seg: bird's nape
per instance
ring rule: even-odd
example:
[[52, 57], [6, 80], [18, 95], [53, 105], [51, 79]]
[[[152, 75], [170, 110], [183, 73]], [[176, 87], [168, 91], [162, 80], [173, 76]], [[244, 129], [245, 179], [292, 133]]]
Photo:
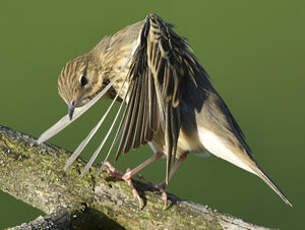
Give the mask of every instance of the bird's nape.
[[103, 88], [95, 97], [91, 99], [88, 103], [81, 107], [75, 108], [73, 113], [74, 117], [74, 118], [70, 120], [69, 114], [68, 114], [63, 117], [56, 123], [40, 135], [37, 142], [40, 144], [46, 141], [54, 136], [65, 128], [78, 118], [94, 105], [97, 101], [105, 95], [112, 86], [114, 82], [118, 79], [125, 68], [133, 56], [134, 53], [136, 49], [139, 44], [139, 42], [137, 42], [134, 47], [130, 54], [126, 59], [120, 70], [114, 78], [110, 81], [108, 85]]
[[[279, 188], [261, 169], [255, 162], [242, 132], [230, 111], [220, 96], [213, 87], [206, 72], [198, 62], [185, 39], [174, 32], [173, 27], [154, 14], [149, 14], [144, 21], [127, 27], [106, 39], [108, 44], [100, 43], [85, 58], [95, 55], [108, 57], [99, 65], [106, 66], [108, 79], [104, 79], [104, 76], [99, 76], [99, 82], [107, 80], [106, 86], [94, 85], [95, 89], [99, 93], [78, 108], [74, 103], [81, 89], [87, 87], [88, 79], [84, 78], [90, 69], [89, 64], [84, 70], [81, 66], [82, 76], [78, 73], [71, 84], [72, 69], [80, 68], [77, 64], [68, 64], [59, 80], [59, 90], [60, 94], [69, 106], [69, 113], [39, 137], [38, 144], [43, 142], [55, 135], [79, 117], [91, 107], [113, 87], [115, 94], [113, 101], [97, 124], [75, 150], [65, 165], [65, 170], [74, 162], [110, 114], [116, 100], [121, 99], [121, 104], [106, 135], [82, 171], [82, 175], [90, 168], [112, 133], [123, 108], [122, 118], [104, 162], [109, 172], [125, 180], [132, 188], [135, 196], [139, 201], [139, 196], [134, 190], [131, 178], [137, 172], [158, 159], [163, 155], [167, 156], [166, 178], [160, 190], [164, 195], [166, 185], [189, 153], [194, 150], [207, 151], [258, 176], [267, 184], [291, 207], [291, 204]], [[134, 169], [122, 174], [112, 167], [107, 160], [116, 143], [118, 143], [116, 158], [121, 154], [145, 144], [149, 143], [155, 152], [153, 156]], [[124, 52], [128, 52], [128, 56], [118, 55]], [[232, 143], [231, 147], [223, 143]], [[103, 45], [103, 50], [98, 46]]]

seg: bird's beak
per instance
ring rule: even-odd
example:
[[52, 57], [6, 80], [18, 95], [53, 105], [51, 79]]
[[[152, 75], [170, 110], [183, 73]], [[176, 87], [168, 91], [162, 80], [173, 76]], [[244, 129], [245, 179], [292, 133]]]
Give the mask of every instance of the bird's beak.
[[72, 120], [75, 107], [75, 105], [74, 101], [72, 101], [68, 103], [68, 113], [70, 120]]

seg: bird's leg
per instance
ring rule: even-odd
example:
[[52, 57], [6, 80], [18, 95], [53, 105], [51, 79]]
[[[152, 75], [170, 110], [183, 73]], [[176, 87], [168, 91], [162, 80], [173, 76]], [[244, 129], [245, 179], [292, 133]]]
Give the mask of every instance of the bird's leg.
[[[139, 178], [143, 180], [151, 186], [157, 189], [161, 192], [162, 196], [163, 201], [164, 199], [165, 206], [167, 206], [167, 201], [168, 199], [166, 189], [166, 187], [167, 185], [165, 180], [163, 183], [158, 184], [154, 184], [148, 180], [142, 175], [139, 175]], [[178, 169], [181, 164], [186, 158], [189, 153], [190, 152], [186, 152], [182, 153], [178, 160], [175, 164], [171, 170], [169, 174], [169, 180], [172, 178], [176, 171]]]
[[[178, 160], [174, 165], [169, 173], [168, 180], [169, 182], [174, 175], [181, 164], [186, 158], [189, 153], [190, 152], [186, 152], [182, 153]], [[166, 187], [167, 185], [165, 180], [164, 182], [158, 185], [158, 188], [162, 194], [162, 198], [165, 204], [166, 207], [167, 205], [167, 198]]]
[[104, 162], [103, 166], [106, 171], [111, 174], [117, 178], [121, 179], [127, 182], [128, 185], [132, 188], [133, 196], [138, 200], [140, 208], [143, 206], [143, 203], [141, 198], [140, 197], [138, 192], [134, 186], [131, 179], [133, 175], [140, 171], [141, 170], [145, 167], [152, 163], [160, 158], [164, 154], [161, 152], [157, 152], [151, 157], [142, 163], [132, 170], [128, 169], [126, 171], [124, 174], [120, 172], [114, 167], [108, 161]]
[[[170, 172], [169, 177], [169, 181], [175, 173], [176, 171], [184, 160], [186, 159], [189, 152], [186, 152], [182, 153], [178, 160], [173, 167]], [[165, 204], [165, 206], [167, 206], [167, 202], [168, 198], [166, 190], [166, 187], [167, 185], [165, 180], [164, 182], [158, 185], [157, 186], [157, 187], [162, 194], [162, 198]]]

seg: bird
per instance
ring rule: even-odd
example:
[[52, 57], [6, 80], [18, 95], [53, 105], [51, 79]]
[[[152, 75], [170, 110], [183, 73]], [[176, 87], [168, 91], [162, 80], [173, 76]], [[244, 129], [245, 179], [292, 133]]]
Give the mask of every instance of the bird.
[[[128, 183], [140, 205], [142, 201], [132, 182], [132, 177], [142, 169], [162, 157], [166, 158], [165, 180], [157, 186], [162, 194], [163, 201], [167, 202], [166, 186], [181, 164], [189, 154], [196, 153], [203, 155], [211, 154], [224, 160], [259, 177], [288, 205], [293, 206], [286, 196], [257, 163], [241, 129], [224, 101], [212, 84], [208, 74], [195, 57], [187, 40], [175, 32], [173, 25], [165, 21], [156, 14], [149, 14], [141, 21], [128, 26], [114, 34], [103, 38], [91, 51], [73, 59], [64, 66], [59, 75], [58, 82], [58, 88], [59, 94], [68, 106], [68, 114], [41, 135], [38, 140], [40, 144], [55, 135], [80, 116], [101, 99], [111, 98], [112, 102], [98, 123], [76, 149], [65, 165], [65, 170], [74, 162], [109, 115], [115, 101], [121, 103], [113, 119], [112, 124], [103, 140], [91, 157], [82, 171], [82, 175], [90, 168], [109, 138], [111, 133], [116, 132], [102, 166], [105, 170]], [[127, 154], [130, 150], [146, 144], [150, 146], [154, 154], [140, 165], [133, 169], [122, 173], [110, 164], [108, 160], [109, 155], [115, 151], [117, 160], [121, 153]], [[114, 126], [117, 122], [119, 125], [115, 132]]]

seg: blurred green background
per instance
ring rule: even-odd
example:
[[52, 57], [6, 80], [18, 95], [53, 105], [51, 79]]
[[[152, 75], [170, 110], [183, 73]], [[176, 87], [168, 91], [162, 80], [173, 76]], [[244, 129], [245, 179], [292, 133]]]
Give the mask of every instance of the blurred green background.
[[[167, 190], [185, 199], [191, 200], [231, 214], [256, 224], [285, 229], [301, 229], [304, 225], [305, 187], [304, 183], [305, 143], [304, 125], [305, 109], [304, 105], [305, 75], [305, 2], [296, 0], [288, 1], [258, 1], [242, 0], [220, 1], [100, 1], [16, 1], [0, 0], [0, 63], [1, 70], [0, 93], [0, 124], [31, 134], [37, 137], [67, 112], [66, 106], [57, 94], [57, 77], [62, 66], [69, 60], [88, 51], [104, 36], [115, 32], [127, 25], [141, 20], [150, 12], [158, 13], [164, 19], [176, 25], [176, 31], [188, 39], [196, 55], [211, 77], [215, 87], [225, 100], [245, 133], [258, 161], [268, 174], [278, 183], [294, 205], [294, 208], [289, 208], [258, 178], [215, 157], [199, 158], [192, 156], [183, 164], [171, 182]], [[75, 123], [49, 141], [72, 151], [95, 124], [100, 117], [105, 108], [103, 103], [99, 103]], [[16, 225], [34, 218], [43, 213], [0, 191], [0, 228]], [[151, 152], [147, 146], [119, 158], [115, 165], [122, 170], [136, 165], [150, 156]], [[164, 179], [166, 163], [162, 160], [141, 172], [148, 178], [157, 183]], [[104, 131], [100, 134], [86, 150], [83, 156], [87, 156], [94, 150]]]

